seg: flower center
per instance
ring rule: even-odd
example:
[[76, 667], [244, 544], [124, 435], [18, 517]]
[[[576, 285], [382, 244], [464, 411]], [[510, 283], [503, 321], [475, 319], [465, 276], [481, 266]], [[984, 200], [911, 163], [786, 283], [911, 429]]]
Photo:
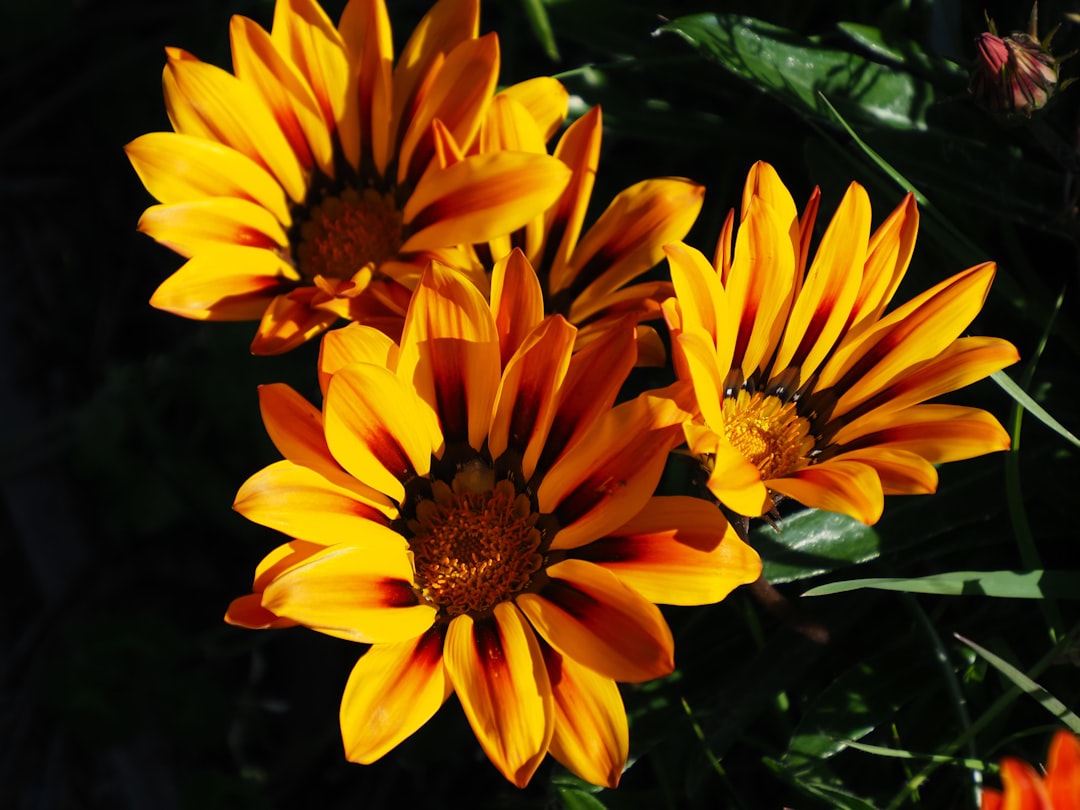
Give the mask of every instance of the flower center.
[[724, 430], [729, 441], [745, 458], [758, 467], [764, 480], [782, 476], [805, 464], [814, 446], [814, 440], [809, 434], [809, 422], [797, 414], [795, 402], [785, 402], [777, 397], [740, 389], [735, 397], [727, 396], [723, 401]]
[[494, 482], [494, 473], [485, 465], [477, 461], [458, 473], [450, 486], [441, 481], [433, 482], [432, 498], [421, 500], [416, 507], [416, 517], [407, 524], [413, 535], [409, 543], [413, 555], [417, 586], [423, 598], [449, 615], [486, 613], [526, 588], [543, 563], [538, 550], [542, 535], [535, 525], [537, 518], [526, 495], [517, 493], [510, 481]]
[[320, 203], [310, 208], [307, 220], [300, 226], [300, 243], [296, 252], [297, 262], [302, 273], [310, 279], [320, 276], [339, 279], [350, 279], [362, 268], [372, 263], [376, 265], [397, 253], [402, 241], [402, 215], [389, 195], [382, 195], [370, 188], [360, 192], [350, 188], [335, 196], [324, 197]]

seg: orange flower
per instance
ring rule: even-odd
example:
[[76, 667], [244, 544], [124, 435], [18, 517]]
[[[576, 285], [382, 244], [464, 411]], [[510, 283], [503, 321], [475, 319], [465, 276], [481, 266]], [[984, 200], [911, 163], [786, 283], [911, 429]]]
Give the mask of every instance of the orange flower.
[[496, 84], [500, 54], [495, 34], [478, 37], [478, 0], [442, 0], [422, 19], [394, 68], [391, 33], [384, 0], [350, 0], [336, 29], [314, 0], [278, 0], [270, 33], [245, 17], [234, 16], [230, 25], [234, 75], [170, 47], [163, 82], [166, 105], [174, 131], [142, 135], [127, 146], [127, 154], [149, 192], [162, 203], [145, 211], [139, 229], [189, 259], [152, 295], [152, 306], [187, 317], [206, 320], [261, 320], [251, 351], [264, 355], [287, 351], [323, 331], [341, 317], [374, 324], [396, 335], [415, 277], [433, 256], [452, 262], [451, 248], [461, 242], [484, 240], [522, 225], [551, 204], [569, 180], [569, 170], [552, 157], [508, 151], [472, 156], [449, 167], [437, 152], [434, 129], [439, 127], [461, 144], [473, 143]]
[[490, 306], [471, 282], [434, 264], [423, 274], [409, 308], [400, 345], [370, 327], [352, 324], [323, 337], [319, 376], [325, 395], [321, 413], [286, 385], [263, 386], [259, 395], [269, 435], [286, 458], [254, 475], [239, 491], [235, 506], [247, 518], [295, 537], [259, 564], [252, 593], [231, 603], [226, 621], [253, 628], [299, 625], [373, 646], [359, 660], [346, 686], [340, 719], [347, 758], [370, 764], [421, 727], [454, 691], [486, 755], [509, 780], [524, 787], [547, 752], [588, 781], [614, 787], [626, 762], [629, 732], [616, 681], [639, 682], [666, 675], [673, 670], [673, 640], [657, 604], [713, 603], [760, 574], [760, 560], [708, 502], [688, 497], [652, 497], [669, 451], [681, 441], [680, 391], [648, 392], [624, 404], [612, 405], [635, 359], [632, 316], [574, 355], [575, 328], [558, 315], [543, 319], [540, 283], [517, 250], [495, 266]]
[[818, 198], [817, 191], [800, 221], [791, 197], [771, 166], [760, 162], [752, 168], [745, 187], [740, 224], [732, 256], [733, 215], [728, 217], [712, 265], [701, 253], [681, 243], [667, 247], [676, 297], [664, 303], [678, 376], [694, 384], [700, 417], [686, 426], [687, 443], [711, 471], [707, 486], [715, 497], [740, 515], [751, 517], [770, 512], [778, 495], [791, 497], [808, 506], [845, 513], [870, 525], [880, 518], [885, 494], [925, 494], [936, 490], [937, 476], [933, 465], [1009, 448], [1009, 437], [989, 412], [967, 407], [921, 403], [982, 378], [1018, 359], [1015, 348], [1003, 339], [959, 336], [981, 309], [996, 269], [992, 263], [978, 265], [947, 279], [885, 315], [885, 310], [907, 269], [914, 246], [919, 215], [910, 194], [872, 235], [869, 198], [859, 184], [851, 184], [806, 270]]
[[1080, 810], [1080, 739], [1066, 730], [1060, 730], [1054, 736], [1050, 746], [1045, 777], [1041, 777], [1028, 763], [1008, 756], [1001, 761], [1001, 777], [1004, 790], [984, 789], [980, 806], [982, 810]]
[[[641, 181], [619, 192], [596, 221], [581, 234], [599, 163], [602, 134], [601, 110], [596, 106], [572, 124], [561, 137], [553, 153], [573, 170], [572, 179], [556, 202], [523, 227], [477, 248], [482, 265], [489, 267], [513, 247], [522, 248], [542, 281], [546, 313], [562, 315], [579, 328], [579, 349], [629, 312], [639, 321], [660, 319], [660, 303], [673, 293], [668, 280], [632, 283], [662, 260], [664, 244], [686, 237], [702, 206], [705, 188], [684, 178], [664, 177]], [[554, 89], [532, 88], [528, 97], [519, 86], [498, 94], [489, 108], [479, 141], [480, 153], [512, 149], [547, 155], [546, 144], [566, 115], [566, 93], [563, 89], [561, 109], [552, 103], [559, 97]], [[638, 327], [639, 365], [663, 365], [667, 355], [654, 328]]]

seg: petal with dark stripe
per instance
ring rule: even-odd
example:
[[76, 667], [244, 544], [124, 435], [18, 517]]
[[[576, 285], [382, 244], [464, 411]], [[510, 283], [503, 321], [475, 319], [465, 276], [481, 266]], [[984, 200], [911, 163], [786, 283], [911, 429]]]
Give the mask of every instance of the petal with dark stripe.
[[764, 481], [767, 487], [792, 498], [806, 506], [846, 514], [868, 525], [872, 525], [880, 519], [884, 504], [881, 482], [874, 470], [864, 463], [831, 460], [789, 473], [785, 477]]

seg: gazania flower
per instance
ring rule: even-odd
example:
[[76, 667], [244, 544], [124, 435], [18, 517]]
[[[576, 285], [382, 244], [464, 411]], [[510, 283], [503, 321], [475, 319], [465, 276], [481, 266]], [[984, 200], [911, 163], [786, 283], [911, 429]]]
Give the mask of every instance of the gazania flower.
[[[686, 237], [702, 207], [704, 188], [684, 178], [664, 177], [640, 181], [617, 194], [597, 220], [581, 234], [599, 163], [602, 134], [602, 112], [597, 106], [573, 123], [560, 139], [553, 153], [573, 170], [572, 179], [556, 202], [522, 228], [477, 247], [482, 263], [489, 267], [516, 246], [524, 251], [541, 279], [547, 314], [561, 314], [579, 328], [579, 348], [626, 314], [634, 314], [639, 322], [660, 319], [660, 303], [672, 294], [670, 282], [661, 280], [633, 283], [663, 259], [663, 245]], [[565, 90], [561, 111], [553, 107], [554, 90], [541, 95], [549, 103], [542, 108], [519, 92], [500, 92], [489, 109], [479, 142], [479, 151], [519, 150], [546, 155], [547, 142], [566, 114]], [[639, 329], [639, 365], [661, 365], [667, 355], [654, 329], [642, 325]]]
[[547, 752], [591, 783], [614, 786], [627, 758], [627, 722], [615, 681], [642, 682], [673, 671], [672, 636], [655, 602], [692, 605], [713, 602], [759, 575], [760, 561], [708, 502], [688, 497], [651, 497], [669, 452], [682, 438], [678, 391], [656, 392], [613, 407], [616, 394], [635, 360], [632, 318], [572, 356], [576, 330], [558, 315], [542, 321], [539, 283], [519, 251], [495, 267], [491, 306], [469, 281], [435, 264], [424, 273], [408, 310], [400, 346], [370, 327], [352, 324], [324, 336], [319, 368], [326, 398], [321, 412], [284, 385], [262, 387], [261, 406], [268, 432], [285, 457], [244, 483], [235, 505], [246, 517], [296, 538], [268, 555], [257, 570], [252, 594], [233, 601], [226, 620], [252, 628], [303, 625], [324, 633], [373, 645], [359, 660], [345, 688], [340, 717], [346, 755], [361, 764], [376, 760], [423, 725], [454, 691], [481, 745], [496, 767], [517, 786], [525, 786]]
[[981, 810], [1080, 810], [1080, 740], [1074, 735], [1065, 730], [1060, 730], [1054, 736], [1050, 746], [1045, 776], [1041, 776], [1027, 763], [1011, 757], [1004, 758], [1001, 763], [1001, 777], [1004, 790], [984, 789], [981, 802]]
[[163, 82], [166, 105], [174, 131], [142, 135], [126, 147], [128, 155], [148, 191], [162, 203], [143, 213], [140, 229], [189, 259], [152, 295], [153, 306], [193, 319], [261, 320], [251, 350], [266, 355], [292, 349], [343, 317], [399, 331], [410, 290], [406, 284], [430, 260], [462, 242], [481, 241], [522, 225], [550, 205], [569, 180], [569, 169], [549, 156], [506, 151], [472, 156], [449, 166], [437, 152], [434, 131], [437, 127], [467, 147], [477, 135], [495, 86], [500, 61], [496, 35], [478, 36], [478, 0], [442, 0], [422, 19], [394, 68], [390, 28], [383, 0], [350, 0], [336, 29], [314, 0], [278, 0], [270, 33], [242, 16], [233, 17], [230, 28], [234, 75], [170, 47]]
[[686, 425], [687, 444], [711, 472], [707, 485], [714, 496], [738, 514], [751, 517], [768, 513], [782, 494], [812, 507], [845, 513], [870, 525], [879, 520], [884, 494], [933, 493], [938, 479], [933, 465], [1009, 448], [1009, 438], [995, 419], [982, 409], [922, 402], [980, 379], [1018, 359], [1012, 344], [993, 337], [958, 337], [981, 309], [996, 269], [992, 263], [979, 264], [947, 279], [890, 312], [885, 311], [908, 266], [915, 242], [919, 214], [910, 193], [872, 235], [869, 198], [859, 184], [851, 184], [806, 270], [818, 198], [817, 190], [800, 221], [791, 197], [771, 166], [760, 162], [751, 169], [745, 188], [739, 229], [731, 255], [733, 215], [726, 221], [712, 265], [700, 252], [681, 243], [666, 247], [677, 297], [664, 303], [678, 375], [693, 382], [701, 418]]

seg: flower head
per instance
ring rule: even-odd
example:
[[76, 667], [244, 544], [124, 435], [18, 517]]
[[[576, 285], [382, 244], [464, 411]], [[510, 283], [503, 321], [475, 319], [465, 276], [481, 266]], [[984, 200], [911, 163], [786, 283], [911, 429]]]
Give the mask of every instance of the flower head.
[[[594, 107], [567, 128], [552, 153], [572, 169], [572, 178], [558, 199], [547, 210], [519, 229], [477, 247], [483, 265], [489, 266], [515, 246], [523, 250], [542, 281], [546, 313], [562, 315], [579, 328], [579, 347], [585, 345], [614, 322], [632, 313], [639, 322], [660, 319], [660, 303], [672, 294], [667, 280], [636, 281], [663, 259], [663, 245], [686, 237], [702, 206], [705, 188], [685, 178], [663, 177], [640, 181], [618, 193], [595, 222], [582, 233], [599, 164], [602, 134], [601, 108]], [[558, 97], [554, 91], [544, 92], [544, 106], [518, 90], [498, 94], [489, 108], [479, 141], [479, 151], [512, 149], [547, 155], [547, 143], [566, 113], [566, 103], [558, 110], [551, 102]], [[661, 365], [667, 356], [657, 333], [649, 326], [638, 326], [639, 365]]]
[[881, 517], [884, 494], [933, 493], [938, 480], [933, 465], [1008, 448], [1009, 437], [989, 412], [963, 406], [921, 403], [982, 378], [1018, 359], [1015, 348], [1003, 339], [959, 336], [981, 309], [995, 271], [993, 263], [980, 264], [947, 279], [886, 314], [886, 308], [907, 269], [914, 246], [919, 214], [910, 193], [872, 235], [869, 199], [860, 185], [851, 184], [807, 268], [809, 245], [818, 204], [817, 191], [801, 220], [789, 193], [771, 166], [760, 162], [751, 169], [745, 188], [739, 227], [732, 256], [733, 215], [728, 217], [712, 265], [701, 253], [681, 243], [667, 247], [676, 297], [664, 303], [678, 375], [694, 385], [700, 417], [686, 425], [687, 444], [711, 472], [707, 485], [714, 496], [737, 513], [751, 518], [769, 512], [780, 494], [809, 506], [845, 513], [871, 525]]
[[1040, 776], [1029, 764], [1008, 756], [1001, 761], [1001, 775], [1003, 790], [984, 789], [981, 802], [981, 810], [1080, 810], [1080, 739], [1066, 730], [1060, 730], [1054, 736], [1050, 746], [1045, 776]]
[[970, 73], [969, 90], [977, 102], [988, 111], [1005, 116], [1020, 115], [1030, 117], [1033, 112], [1045, 106], [1058, 86], [1058, 60], [1048, 51], [1053, 32], [1041, 43], [1037, 33], [1037, 3], [1032, 10], [1028, 32], [1014, 32], [1004, 37], [999, 36], [993, 21], [988, 19], [989, 31], [980, 33], [975, 39], [978, 54]]
[[449, 167], [438, 153], [434, 131], [440, 128], [461, 144], [473, 143], [496, 85], [500, 51], [494, 34], [478, 37], [478, 0], [441, 0], [423, 17], [394, 67], [391, 33], [384, 0], [350, 0], [336, 29], [314, 0], [278, 0], [270, 33], [241, 15], [230, 22], [234, 74], [203, 62], [178, 48], [169, 48], [163, 83], [166, 105], [174, 131], [146, 134], [126, 146], [128, 157], [150, 193], [162, 203], [145, 211], [138, 227], [189, 260], [160, 285], [150, 301], [155, 307], [197, 320], [261, 320], [251, 350], [266, 354], [288, 351], [343, 318], [374, 324], [396, 335], [416, 276], [431, 258], [444, 258], [458, 242], [483, 240], [524, 224], [555, 199], [568, 181], [569, 169], [549, 156], [506, 151], [472, 156]]
[[679, 391], [648, 392], [629, 402], [612, 405], [635, 357], [632, 317], [574, 355], [575, 328], [558, 316], [542, 319], [539, 283], [517, 250], [495, 267], [491, 302], [459, 275], [433, 265], [422, 276], [408, 311], [400, 345], [370, 327], [353, 324], [324, 336], [319, 371], [325, 395], [321, 413], [286, 385], [265, 386], [260, 393], [264, 422], [285, 459], [255, 474], [239, 491], [235, 507], [245, 516], [296, 538], [270, 554], [257, 570], [252, 594], [233, 601], [226, 620], [248, 627], [304, 625], [324, 633], [374, 645], [359, 660], [345, 689], [340, 715], [346, 754], [353, 762], [373, 762], [415, 731], [455, 692], [480, 743], [496, 767], [514, 784], [525, 786], [547, 752], [589, 781], [614, 786], [627, 757], [627, 724], [615, 681], [641, 682], [673, 671], [672, 636], [656, 604], [712, 603], [760, 574], [760, 561], [709, 503], [688, 497], [652, 497], [669, 451], [681, 440], [682, 406]]

